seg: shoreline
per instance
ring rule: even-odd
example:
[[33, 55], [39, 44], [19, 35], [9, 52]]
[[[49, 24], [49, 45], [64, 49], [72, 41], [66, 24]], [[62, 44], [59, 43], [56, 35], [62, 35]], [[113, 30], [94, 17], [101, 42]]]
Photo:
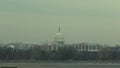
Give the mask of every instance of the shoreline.
[[65, 60], [67, 61], [57, 60], [56, 61], [50, 60], [36, 60], [38, 61], [34, 60], [0, 60], [0, 63], [119, 63], [120, 65], [120, 61], [73, 61]]

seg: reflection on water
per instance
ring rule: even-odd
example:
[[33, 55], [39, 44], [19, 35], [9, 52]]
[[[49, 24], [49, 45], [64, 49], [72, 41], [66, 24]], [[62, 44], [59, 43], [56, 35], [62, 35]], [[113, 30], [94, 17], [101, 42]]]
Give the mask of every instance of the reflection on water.
[[15, 66], [19, 68], [120, 68], [120, 64], [114, 63], [100, 63], [102, 64], [98, 63], [0, 63], [0, 66], [5, 66], [10, 67]]

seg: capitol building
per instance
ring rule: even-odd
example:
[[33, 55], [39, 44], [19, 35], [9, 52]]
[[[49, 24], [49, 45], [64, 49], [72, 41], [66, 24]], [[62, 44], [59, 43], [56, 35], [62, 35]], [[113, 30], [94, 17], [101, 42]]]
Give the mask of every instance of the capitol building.
[[34, 49], [38, 48], [45, 51], [52, 51], [50, 52], [54, 51], [58, 51], [59, 48], [70, 47], [71, 47], [78, 51], [84, 51], [97, 52], [101, 50], [102, 46], [98, 44], [90, 43], [83, 43], [69, 44], [65, 43], [65, 40], [63, 34], [61, 33], [61, 29], [59, 26], [58, 31], [55, 36], [52, 42], [50, 43], [39, 44], [35, 43], [36, 44], [32, 43], [8, 43], [0, 44], [0, 46], [4, 46], [9, 48], [18, 49], [24, 49], [22, 50], [30, 49], [30, 48]]
[[[38, 47], [43, 50], [50, 51], [56, 51], [61, 47], [71, 47], [78, 51], [89, 51], [96, 52], [100, 51], [101, 47], [99, 44], [83, 43], [75, 44], [66, 44], [65, 41], [63, 34], [61, 33], [61, 29], [59, 26], [58, 31], [55, 36], [53, 42], [44, 44], [43, 46], [43, 44], [38, 46], [37, 47]], [[36, 47], [36, 46], [35, 46], [35, 47]]]

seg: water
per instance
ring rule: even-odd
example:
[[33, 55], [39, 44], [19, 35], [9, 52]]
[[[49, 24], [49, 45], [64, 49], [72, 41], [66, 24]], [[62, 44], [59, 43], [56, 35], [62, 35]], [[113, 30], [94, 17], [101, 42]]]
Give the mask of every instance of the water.
[[9, 67], [13, 67], [14, 65], [14, 67], [23, 68], [120, 68], [120, 64], [114, 63], [0, 63], [0, 67], [3, 66]]

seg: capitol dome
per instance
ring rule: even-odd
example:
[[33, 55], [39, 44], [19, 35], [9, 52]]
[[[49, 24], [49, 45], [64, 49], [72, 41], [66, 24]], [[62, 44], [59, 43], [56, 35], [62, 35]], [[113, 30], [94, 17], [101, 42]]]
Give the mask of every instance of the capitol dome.
[[64, 42], [64, 38], [63, 35], [60, 31], [60, 27], [59, 26], [58, 33], [56, 33], [54, 40], [54, 42], [58, 44], [62, 44], [63, 46]]

